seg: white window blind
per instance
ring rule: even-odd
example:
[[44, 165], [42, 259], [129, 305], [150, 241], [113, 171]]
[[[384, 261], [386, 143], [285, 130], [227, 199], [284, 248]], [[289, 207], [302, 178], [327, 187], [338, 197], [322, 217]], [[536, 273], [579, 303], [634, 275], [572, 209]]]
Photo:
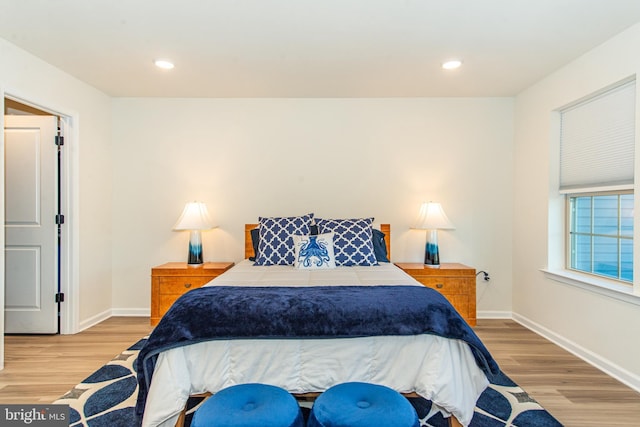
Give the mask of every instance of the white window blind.
[[634, 178], [635, 114], [635, 80], [623, 84], [561, 111], [560, 192], [589, 189], [590, 191], [615, 187], [633, 188]]

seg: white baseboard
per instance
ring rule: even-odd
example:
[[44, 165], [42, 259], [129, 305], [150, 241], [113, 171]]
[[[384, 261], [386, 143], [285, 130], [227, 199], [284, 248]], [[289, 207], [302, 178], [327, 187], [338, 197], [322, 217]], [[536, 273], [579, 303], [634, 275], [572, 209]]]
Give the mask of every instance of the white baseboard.
[[79, 330], [76, 332], [80, 332], [89, 328], [107, 319], [112, 316], [112, 310], [107, 310], [83, 321], [79, 325]]
[[477, 314], [477, 318], [480, 319], [512, 319], [512, 312], [510, 311], [478, 311]]
[[114, 309], [106, 310], [90, 318], [83, 321], [79, 324], [79, 330], [73, 333], [81, 332], [111, 317], [150, 317], [150, 308], [126, 309]]
[[600, 370], [623, 383], [636, 391], [640, 392], [640, 376], [623, 368], [612, 362], [569, 340], [517, 313], [513, 313], [513, 320], [545, 338], [576, 356]]
[[122, 309], [111, 309], [112, 316], [123, 317], [150, 317], [150, 308], [126, 308]]

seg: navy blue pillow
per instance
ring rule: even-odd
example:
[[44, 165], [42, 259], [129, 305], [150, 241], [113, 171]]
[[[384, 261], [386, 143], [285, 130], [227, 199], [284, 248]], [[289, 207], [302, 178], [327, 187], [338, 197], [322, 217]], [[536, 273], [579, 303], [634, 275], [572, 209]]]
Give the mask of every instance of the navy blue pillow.
[[259, 228], [257, 227], [249, 231], [250, 232], [251, 238], [254, 251], [254, 256], [249, 258], [250, 261], [255, 261], [258, 252], [259, 240]]
[[378, 262], [390, 262], [387, 256], [387, 251], [385, 241], [385, 234], [379, 230], [373, 228], [373, 238], [372, 236], [374, 250], [374, 254]]

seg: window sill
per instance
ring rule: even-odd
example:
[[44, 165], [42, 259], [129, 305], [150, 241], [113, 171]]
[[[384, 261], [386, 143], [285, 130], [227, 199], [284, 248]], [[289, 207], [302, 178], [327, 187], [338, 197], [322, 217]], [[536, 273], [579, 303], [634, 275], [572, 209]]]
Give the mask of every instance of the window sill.
[[601, 278], [566, 270], [555, 270], [541, 269], [546, 278], [583, 289], [605, 296], [623, 301], [637, 305], [640, 305], [640, 294], [635, 294], [632, 286], [627, 286], [605, 278]]

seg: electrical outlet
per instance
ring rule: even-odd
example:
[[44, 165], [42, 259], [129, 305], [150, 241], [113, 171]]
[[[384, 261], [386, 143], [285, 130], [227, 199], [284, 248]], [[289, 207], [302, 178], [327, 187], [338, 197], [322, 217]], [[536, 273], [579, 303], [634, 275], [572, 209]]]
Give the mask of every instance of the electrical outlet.
[[488, 272], [481, 270], [482, 271], [478, 271], [476, 275], [477, 276], [481, 274], [483, 274], [483, 280], [486, 281], [490, 281], [490, 276]]

